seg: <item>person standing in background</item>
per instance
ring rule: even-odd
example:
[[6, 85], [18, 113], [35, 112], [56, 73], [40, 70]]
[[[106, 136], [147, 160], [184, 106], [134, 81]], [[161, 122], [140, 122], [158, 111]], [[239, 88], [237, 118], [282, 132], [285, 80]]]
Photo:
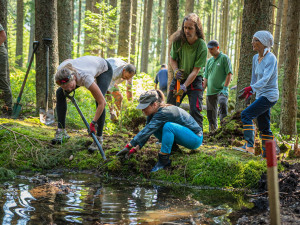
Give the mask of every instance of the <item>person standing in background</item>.
[[163, 92], [166, 97], [167, 93], [168, 79], [168, 71], [167, 66], [168, 65], [165, 64], [161, 65], [161, 69], [160, 70], [157, 74], [155, 78], [155, 90], [157, 90], [157, 85], [159, 82], [159, 89]]

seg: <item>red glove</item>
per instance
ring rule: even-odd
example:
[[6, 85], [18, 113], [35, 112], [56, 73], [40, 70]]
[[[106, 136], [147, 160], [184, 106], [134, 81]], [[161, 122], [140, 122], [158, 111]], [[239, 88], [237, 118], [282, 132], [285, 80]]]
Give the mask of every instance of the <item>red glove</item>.
[[135, 148], [133, 148], [127, 153], [126, 157], [129, 159], [131, 156], [133, 154], [137, 152]]
[[94, 121], [93, 120], [90, 124], [90, 133], [96, 133], [96, 127], [95, 129], [96, 122]]
[[248, 99], [253, 93], [251, 86], [249, 86], [245, 88], [240, 91], [240, 92], [244, 92], [240, 95], [239, 94], [239, 99], [244, 99], [244, 98]]

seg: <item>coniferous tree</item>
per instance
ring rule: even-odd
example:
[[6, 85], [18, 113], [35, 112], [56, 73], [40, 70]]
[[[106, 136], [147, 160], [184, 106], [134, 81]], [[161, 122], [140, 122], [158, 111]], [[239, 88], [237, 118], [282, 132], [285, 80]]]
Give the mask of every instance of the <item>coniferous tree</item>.
[[166, 62], [166, 53], [167, 47], [166, 49], [167, 35], [167, 5], [168, 7], [167, 2], [167, 0], [165, 0], [164, 13], [163, 27], [162, 32], [162, 46], [161, 44], [162, 48], [161, 53], [160, 64], [165, 64]]
[[138, 4], [137, 0], [133, 0], [132, 3], [132, 15], [131, 32], [131, 41], [130, 56], [130, 60], [131, 64], [135, 64], [136, 46], [137, 28], [137, 8]]
[[284, 76], [282, 84], [282, 103], [281, 107], [280, 128], [280, 133], [287, 135], [293, 135], [297, 133], [296, 120], [297, 122], [297, 92], [299, 65], [299, 52], [297, 46], [299, 46], [300, 24], [299, 17], [300, 19], [300, 6], [298, 0], [289, 0], [288, 12], [287, 17], [287, 25], [285, 51], [286, 58], [285, 59]]
[[59, 59], [59, 63], [60, 63], [67, 59], [71, 59], [72, 57], [72, 40], [73, 36], [72, 35], [73, 27], [72, 10], [73, 12], [72, 1], [66, 0], [60, 0], [56, 3], [58, 4], [57, 8], [58, 18], [58, 39]]
[[76, 53], [77, 57], [80, 57], [80, 50], [81, 34], [81, 18], [82, 12], [81, 14], [82, 8], [82, 1], [80, 0], [78, 0], [78, 20], [77, 35], [77, 49]]
[[17, 20], [16, 39], [16, 64], [20, 67], [24, 66], [23, 65], [23, 31], [24, 13], [24, 4], [23, 0], [17, 0]]
[[49, 57], [50, 55], [49, 74], [49, 101], [49, 108], [53, 108], [54, 104], [54, 77], [58, 64], [58, 42], [57, 33], [58, 35], [57, 26], [57, 0], [36, 0], [35, 3], [35, 40], [40, 42], [40, 45], [36, 53], [36, 106], [37, 112], [41, 108], [46, 108], [46, 103], [45, 99], [46, 93], [46, 48], [45, 41], [42, 40], [45, 38], [49, 38], [53, 40], [50, 46]]
[[189, 14], [190, 13], [194, 12], [194, 0], [186, 0], [185, 7], [185, 16]]
[[[109, 45], [107, 49], [107, 53], [108, 57], [114, 57], [116, 53], [115, 50], [114, 45], [115, 47], [116, 39], [116, 26], [114, 26], [112, 31], [113, 31], [110, 35], [108, 39], [108, 43]], [[117, 7], [117, 0], [109, 0], [109, 4], [111, 7], [113, 9]]]
[[283, 10], [282, 19], [281, 30], [280, 45], [278, 63], [278, 69], [280, 70], [283, 65], [285, 61], [285, 50], [286, 38], [287, 24], [287, 20], [288, 4], [289, 0], [284, 0], [283, 5]]
[[280, 36], [281, 24], [283, 8], [283, 0], [278, 0], [278, 4], [276, 20], [275, 32], [274, 39], [274, 52], [275, 56], [278, 56], [279, 44], [280, 40]]

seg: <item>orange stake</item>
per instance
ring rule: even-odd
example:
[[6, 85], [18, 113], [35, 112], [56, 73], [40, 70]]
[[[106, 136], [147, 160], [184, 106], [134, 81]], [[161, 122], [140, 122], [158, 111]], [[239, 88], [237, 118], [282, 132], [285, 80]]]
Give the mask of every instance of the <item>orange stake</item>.
[[[180, 96], [178, 96], [180, 95], [176, 96], [176, 106], [179, 106], [180, 104]], [[177, 80], [177, 86], [176, 84], [177, 90], [177, 94], [180, 88], [180, 82], [181, 81]]]

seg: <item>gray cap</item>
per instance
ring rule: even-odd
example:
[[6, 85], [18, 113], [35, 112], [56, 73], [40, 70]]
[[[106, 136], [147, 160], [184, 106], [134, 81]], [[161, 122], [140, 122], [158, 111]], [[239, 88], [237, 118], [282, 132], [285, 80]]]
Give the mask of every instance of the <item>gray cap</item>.
[[216, 40], [212, 40], [208, 42], [207, 47], [210, 48], [218, 47], [219, 45], [219, 44]]
[[158, 95], [156, 91], [157, 90], [149, 90], [151, 91], [147, 91], [142, 94], [141, 95], [139, 99], [139, 105], [135, 108], [140, 109], [144, 109], [148, 107], [149, 105], [157, 100], [158, 100]]

